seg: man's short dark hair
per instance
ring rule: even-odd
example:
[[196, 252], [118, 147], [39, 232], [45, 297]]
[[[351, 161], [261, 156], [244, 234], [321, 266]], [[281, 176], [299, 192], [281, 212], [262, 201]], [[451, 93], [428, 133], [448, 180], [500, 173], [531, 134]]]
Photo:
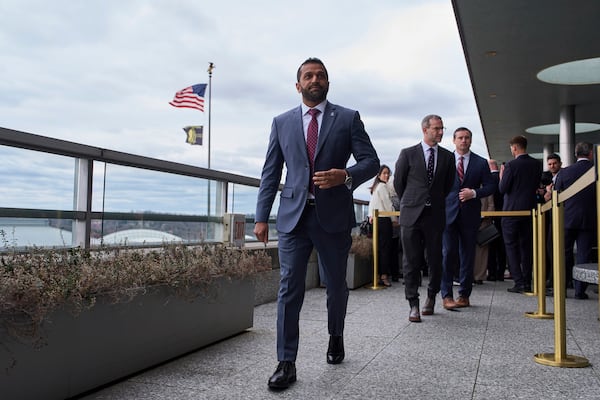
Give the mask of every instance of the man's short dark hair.
[[555, 153], [553, 153], [547, 156], [547, 161], [552, 160], [550, 159], [554, 159], [556, 160], [560, 163], [561, 163], [561, 159], [559, 155]]
[[326, 68], [324, 64], [319, 58], [312, 57], [307, 59], [299, 66], [299, 67], [297, 71], [297, 81], [300, 82], [301, 72], [301, 70], [304, 65], [313, 63], [315, 64], [319, 64], [323, 67], [327, 80], [328, 78], [328, 73]]
[[456, 129], [455, 130], [453, 134], [453, 138], [456, 138], [456, 133], [460, 131], [465, 131], [469, 133], [470, 138], [472, 138], [472, 133], [468, 128], [464, 127], [460, 127]]
[[525, 150], [527, 149], [527, 144], [528, 142], [526, 137], [522, 135], [519, 135], [512, 138], [509, 143], [511, 145], [515, 145]]

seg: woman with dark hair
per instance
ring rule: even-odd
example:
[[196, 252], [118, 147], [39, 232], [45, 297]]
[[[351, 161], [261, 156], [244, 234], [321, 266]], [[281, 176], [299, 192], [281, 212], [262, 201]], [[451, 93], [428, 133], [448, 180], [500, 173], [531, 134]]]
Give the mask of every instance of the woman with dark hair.
[[[397, 249], [393, 242], [393, 226], [397, 221], [397, 217], [394, 216], [378, 217], [378, 252], [380, 283], [387, 287], [391, 286], [390, 277], [394, 269], [393, 265], [394, 261], [394, 256], [397, 260]], [[371, 195], [371, 200], [369, 204], [369, 217], [372, 222], [373, 212], [376, 209], [380, 211], [394, 211], [392, 197], [395, 193], [390, 181], [391, 171], [387, 165], [381, 165], [380, 169], [370, 189]]]

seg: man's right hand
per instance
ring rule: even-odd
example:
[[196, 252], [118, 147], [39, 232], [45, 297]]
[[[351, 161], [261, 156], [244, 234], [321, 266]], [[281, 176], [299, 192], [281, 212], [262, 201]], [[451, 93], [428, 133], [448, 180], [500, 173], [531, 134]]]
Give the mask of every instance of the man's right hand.
[[268, 223], [264, 222], [256, 222], [255, 225], [254, 229], [254, 233], [259, 241], [264, 243], [267, 244], [268, 242]]

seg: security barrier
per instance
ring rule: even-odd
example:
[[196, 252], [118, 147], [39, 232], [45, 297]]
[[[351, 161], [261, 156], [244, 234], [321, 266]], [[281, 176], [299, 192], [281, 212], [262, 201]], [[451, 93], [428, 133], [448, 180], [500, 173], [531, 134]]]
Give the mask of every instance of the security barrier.
[[399, 216], [401, 212], [397, 211], [380, 211], [376, 208], [373, 212], [373, 284], [370, 289], [377, 290], [387, 287], [378, 285], [378, 265], [379, 261], [378, 256], [378, 217]]
[[[600, 181], [598, 177], [598, 160], [600, 160], [600, 147], [596, 146], [596, 159], [595, 166], [589, 170], [567, 189], [560, 193], [553, 191], [551, 200], [530, 211], [487, 211], [481, 213], [482, 217], [532, 216], [533, 248], [533, 269], [532, 273], [533, 281], [532, 292], [524, 294], [537, 297], [538, 303], [537, 311], [524, 313], [527, 317], [539, 319], [554, 319], [555, 323], [555, 353], [539, 353], [534, 355], [534, 360], [539, 364], [559, 367], [580, 368], [590, 366], [589, 361], [583, 357], [566, 354], [566, 316], [565, 306], [566, 300], [564, 234], [564, 202], [591, 184], [596, 184], [596, 208], [600, 210]], [[553, 291], [554, 313], [547, 313], [546, 306], [546, 212], [552, 212], [553, 270]], [[380, 211], [376, 209], [373, 213], [373, 284], [370, 289], [380, 289], [386, 286], [378, 286], [378, 217], [399, 216], [400, 211]], [[600, 211], [597, 215], [597, 227], [600, 232]], [[600, 262], [600, 233], [598, 242], [598, 259]], [[599, 299], [599, 316], [600, 314], [600, 297]]]
[[[586, 358], [567, 354], [566, 349], [566, 312], [565, 308], [566, 298], [565, 270], [564, 235], [564, 202], [583, 189], [592, 184], [596, 184], [597, 194], [600, 190], [600, 183], [597, 178], [597, 166], [597, 161], [595, 167], [589, 170], [568, 188], [560, 193], [553, 191], [551, 203], [552, 215], [553, 261], [553, 288], [555, 332], [555, 353], [539, 353], [534, 355], [534, 360], [538, 363], [543, 365], [576, 368], [586, 367], [590, 365]], [[597, 146], [596, 160], [600, 159]], [[600, 228], [600, 216], [596, 222]], [[596, 207], [600, 206], [598, 197]], [[535, 239], [539, 243], [539, 237]]]

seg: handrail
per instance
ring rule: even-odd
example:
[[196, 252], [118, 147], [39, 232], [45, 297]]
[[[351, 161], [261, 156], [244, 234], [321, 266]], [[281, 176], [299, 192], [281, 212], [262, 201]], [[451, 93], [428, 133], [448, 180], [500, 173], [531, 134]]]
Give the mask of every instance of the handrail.
[[[75, 175], [80, 177], [74, 185], [77, 204], [71, 210], [51, 209], [0, 207], [0, 218], [60, 219], [73, 221], [73, 246], [90, 247], [91, 220], [171, 221], [176, 222], [203, 222], [216, 223], [219, 230], [223, 223], [223, 214], [231, 212], [228, 202], [228, 184], [234, 184], [256, 188], [260, 187], [260, 179], [216, 170], [199, 167], [97, 147], [0, 127], [0, 145], [73, 158], [77, 161]], [[216, 215], [188, 215], [152, 212], [116, 212], [92, 211], [92, 190], [93, 162], [97, 162], [190, 177], [216, 182], [218, 195], [214, 196], [222, 202], [217, 204], [218, 208]], [[361, 215], [369, 202], [354, 198], [355, 212]], [[246, 218], [247, 222], [252, 218]]]

